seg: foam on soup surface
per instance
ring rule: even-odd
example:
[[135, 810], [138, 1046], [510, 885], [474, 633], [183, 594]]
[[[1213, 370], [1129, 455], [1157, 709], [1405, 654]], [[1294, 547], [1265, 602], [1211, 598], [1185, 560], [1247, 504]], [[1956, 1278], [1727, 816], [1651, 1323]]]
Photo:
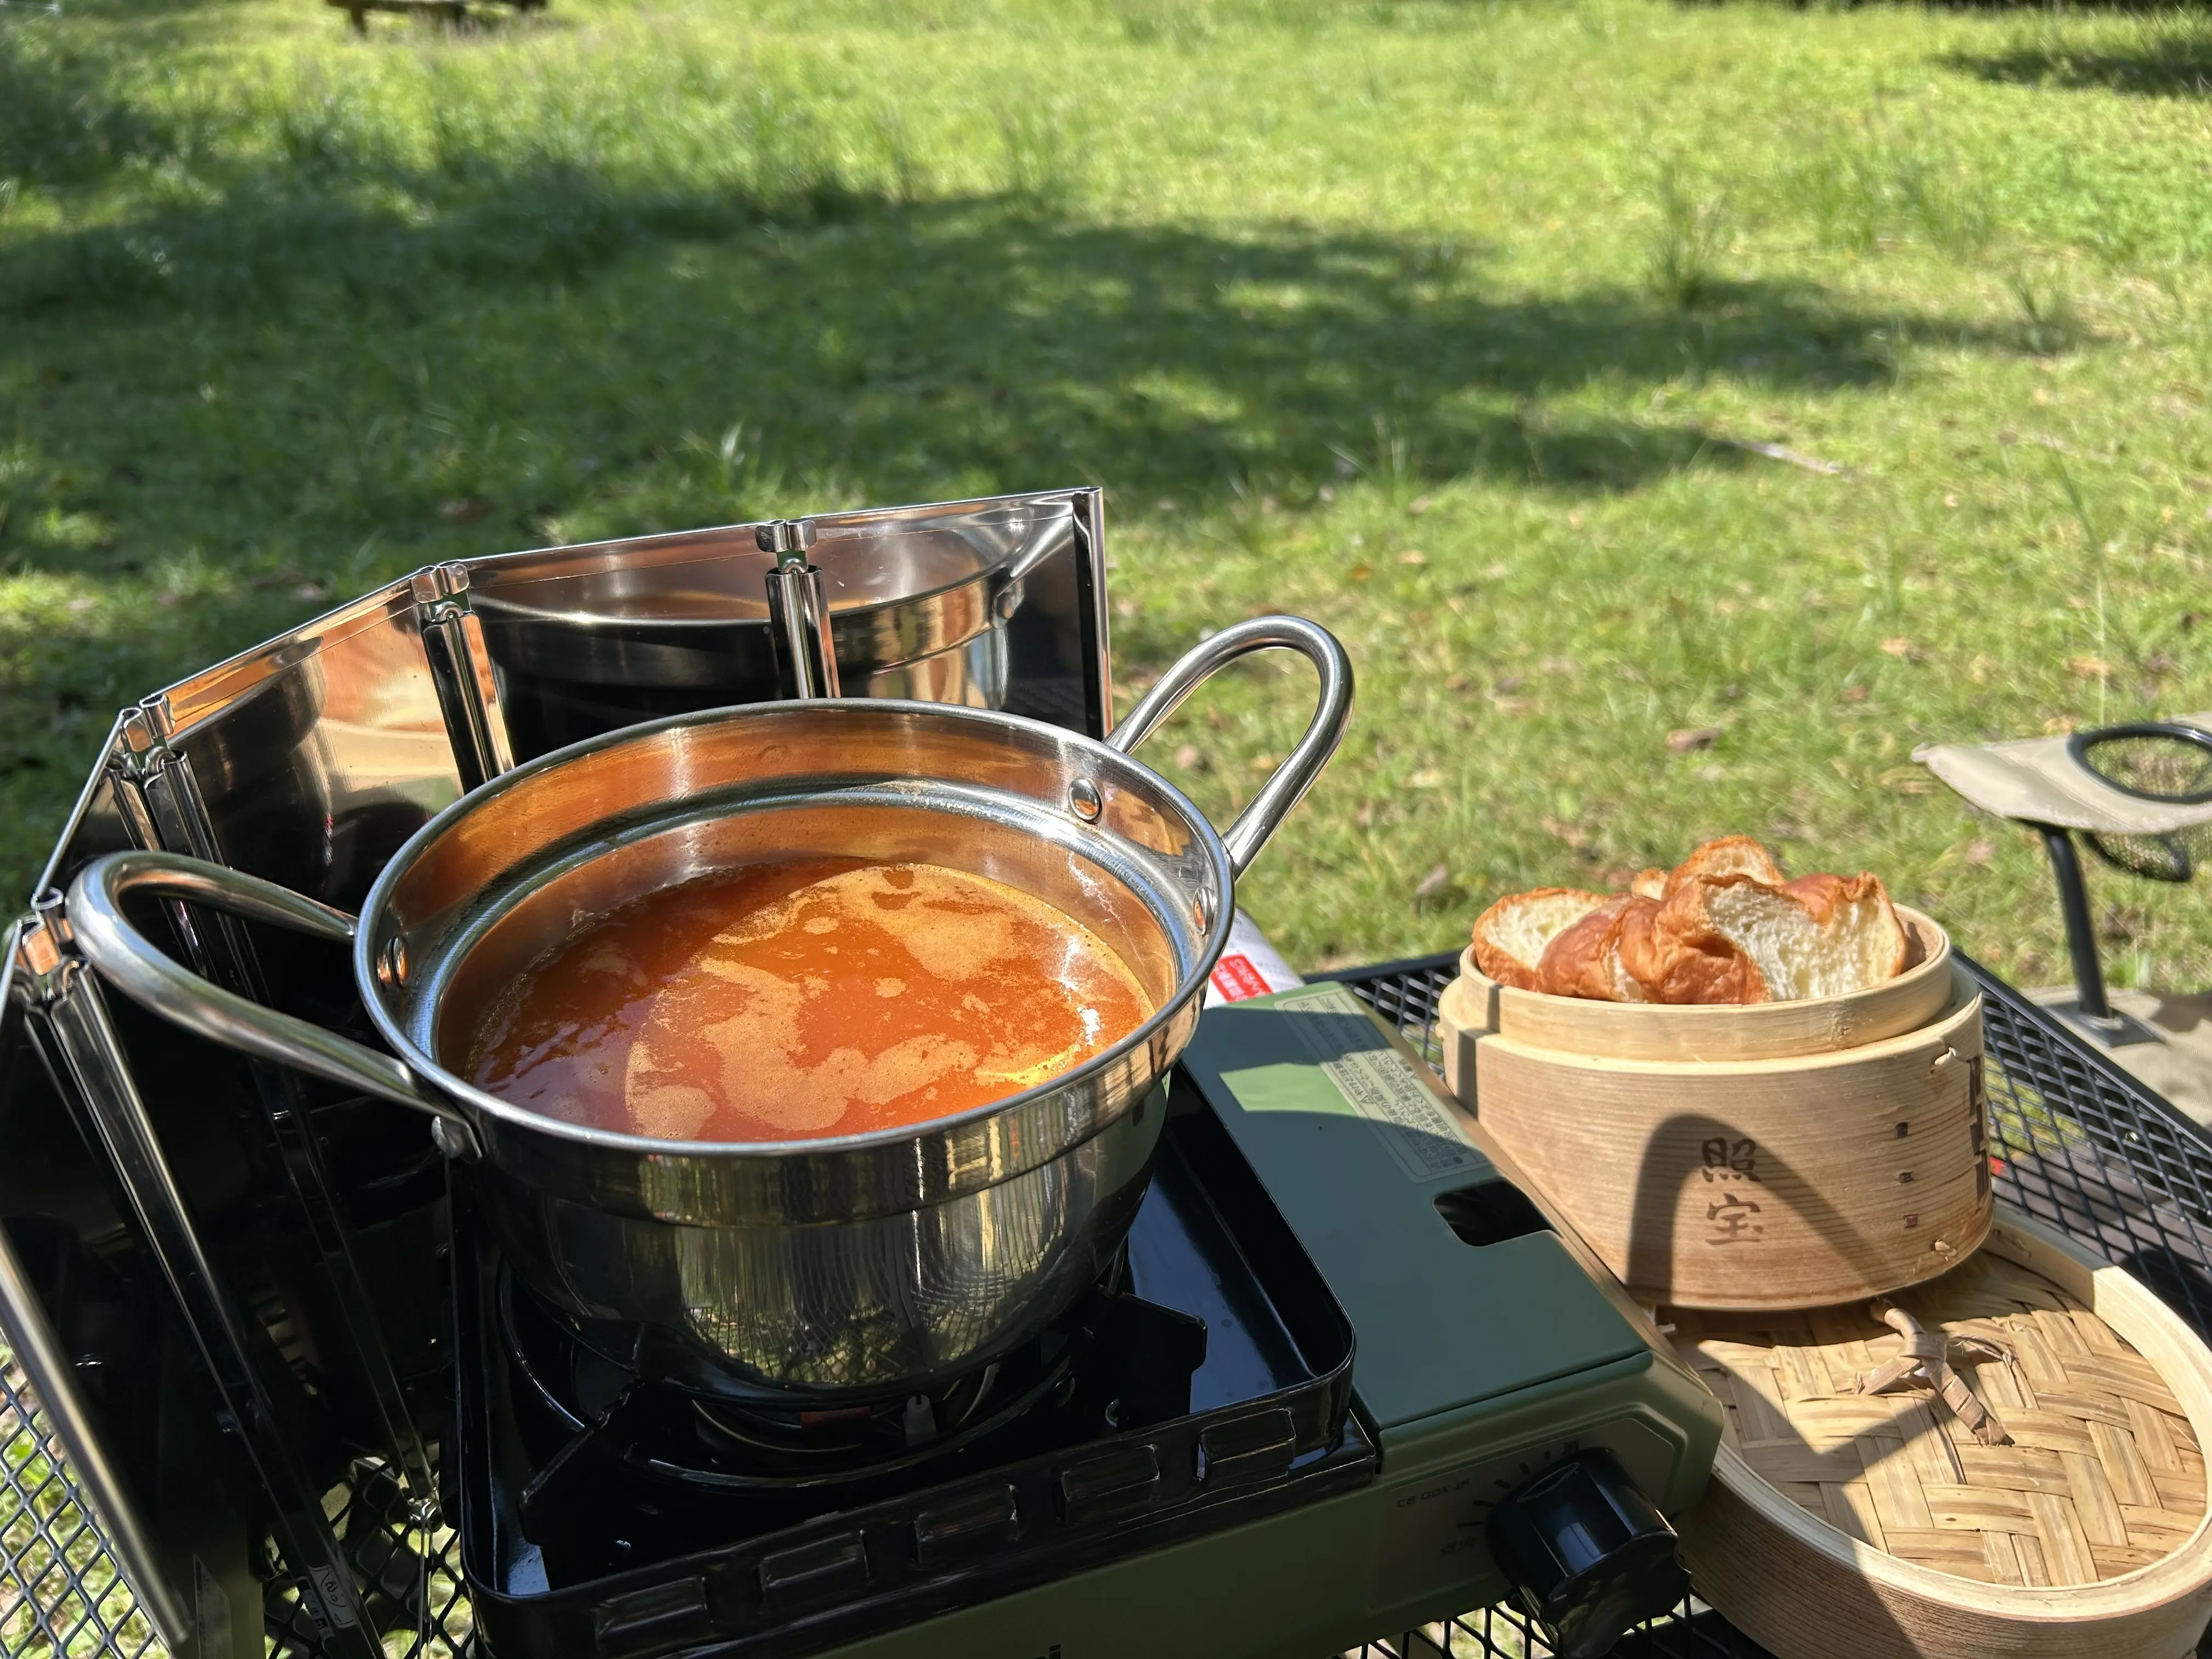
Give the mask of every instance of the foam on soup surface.
[[678, 1140], [774, 1141], [855, 1133], [926, 1121], [1010, 1095], [1063, 1073], [1121, 1040], [1151, 1014], [1153, 1006], [1122, 959], [1097, 935], [1053, 906], [988, 878], [933, 865], [820, 860], [744, 868], [663, 890], [611, 913], [539, 960], [491, 1011], [467, 1070], [477, 1085], [517, 1104], [592, 1127]]

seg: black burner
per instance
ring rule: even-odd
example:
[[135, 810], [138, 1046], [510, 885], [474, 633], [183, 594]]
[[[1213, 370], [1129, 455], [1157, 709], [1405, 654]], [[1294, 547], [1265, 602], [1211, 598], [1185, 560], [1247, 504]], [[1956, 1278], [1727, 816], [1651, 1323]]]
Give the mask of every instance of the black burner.
[[675, 1376], [637, 1358], [652, 1346], [635, 1332], [576, 1325], [552, 1312], [501, 1268], [496, 1299], [506, 1357], [534, 1420], [567, 1438], [524, 1492], [525, 1517], [534, 1519], [556, 1483], [611, 1457], [631, 1469], [702, 1491], [806, 1493], [815, 1501], [898, 1480], [960, 1459], [994, 1431], [1018, 1428], [1024, 1448], [1079, 1441], [1188, 1413], [1190, 1376], [1206, 1357], [1206, 1328], [1202, 1321], [1133, 1296], [1126, 1248], [1093, 1291], [1065, 1319], [1025, 1346], [931, 1391], [830, 1407], [712, 1376], [702, 1361], [680, 1365]]
[[460, 1419], [453, 1468], [464, 1559], [483, 1633], [502, 1657], [591, 1650], [623, 1659], [626, 1609], [676, 1598], [693, 1610], [683, 1646], [713, 1642], [731, 1654], [799, 1656], [1369, 1480], [1375, 1453], [1347, 1413], [1352, 1341], [1348, 1322], [1214, 1119], [1201, 1113], [1171, 1120], [1154, 1180], [1121, 1259], [1068, 1316], [1040, 1338], [933, 1393], [829, 1408], [740, 1387], [652, 1350], [635, 1332], [566, 1323], [514, 1283], [471, 1218], [465, 1192], [456, 1204]]

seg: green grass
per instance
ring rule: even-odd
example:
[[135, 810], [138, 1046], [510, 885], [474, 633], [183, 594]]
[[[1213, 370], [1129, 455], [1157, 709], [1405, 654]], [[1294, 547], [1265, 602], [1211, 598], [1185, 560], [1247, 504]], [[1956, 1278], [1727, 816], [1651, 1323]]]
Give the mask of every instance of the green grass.
[[[544, 21], [449, 38], [385, 20], [362, 42], [313, 0], [73, 0], [62, 15], [0, 9], [0, 875], [24, 892], [118, 703], [430, 560], [756, 515], [1090, 481], [1107, 485], [1123, 696], [1208, 627], [1266, 608], [1304, 611], [1344, 635], [1361, 674], [1357, 726], [1322, 787], [1253, 873], [1246, 902], [1299, 962], [1346, 962], [1453, 945], [1490, 894], [1669, 861], [1710, 832], [1756, 830], [1800, 867], [1875, 868], [1999, 969], [2033, 982], [2063, 976], [2057, 916], [2037, 849], [1935, 791], [1912, 747], [2212, 705], [2201, 634], [2212, 544], [2212, 26], [2200, 18], [1449, 0], [745, 0], [645, 9], [559, 0]], [[1191, 706], [1153, 751], [1218, 813], [1246, 797], [1303, 719], [1304, 671], [1264, 665]], [[2118, 980], [2212, 978], [2212, 918], [2197, 894], [2092, 872]], [[1706, 727], [1714, 744], [1678, 754], [1668, 734]]]

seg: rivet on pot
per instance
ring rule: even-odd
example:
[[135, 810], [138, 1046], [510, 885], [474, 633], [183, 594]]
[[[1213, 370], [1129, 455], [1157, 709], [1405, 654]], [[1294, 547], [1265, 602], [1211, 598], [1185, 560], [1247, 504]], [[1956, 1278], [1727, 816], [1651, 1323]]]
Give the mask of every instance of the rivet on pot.
[[1078, 817], [1086, 822], [1095, 822], [1102, 812], [1102, 797], [1096, 784], [1086, 779], [1079, 779], [1071, 785], [1068, 794], [1069, 809]]
[[407, 956], [404, 939], [396, 935], [387, 940], [377, 960], [376, 971], [380, 982], [388, 988], [394, 988], [404, 982], [408, 967]]

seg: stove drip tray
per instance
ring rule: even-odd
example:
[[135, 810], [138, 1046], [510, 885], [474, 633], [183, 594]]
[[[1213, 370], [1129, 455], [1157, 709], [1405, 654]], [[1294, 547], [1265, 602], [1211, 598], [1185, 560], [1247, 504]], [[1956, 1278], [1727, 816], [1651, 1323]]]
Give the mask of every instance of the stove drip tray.
[[611, 1463], [680, 1490], [804, 1497], [810, 1504], [888, 1488], [976, 1456], [981, 1444], [1005, 1430], [1018, 1444], [1079, 1440], [1106, 1430], [1146, 1427], [1189, 1413], [1192, 1374], [1205, 1360], [1207, 1329], [1202, 1319], [1133, 1295], [1126, 1249], [1096, 1289], [1061, 1322], [1018, 1350], [932, 1391], [832, 1407], [740, 1383], [700, 1386], [708, 1373], [695, 1364], [667, 1371], [635, 1359], [651, 1347], [634, 1331], [622, 1342], [605, 1326], [585, 1334], [543, 1305], [504, 1268], [497, 1273], [499, 1334], [534, 1446], [555, 1446], [520, 1497], [525, 1528], [532, 1537], [564, 1538], [576, 1530], [560, 1515], [564, 1503], [596, 1508]]
[[456, 1220], [459, 1410], [453, 1471], [464, 1562], [482, 1634], [500, 1659], [592, 1651], [602, 1659], [641, 1659], [709, 1644], [731, 1655], [804, 1656], [1371, 1480], [1376, 1453], [1348, 1410], [1352, 1339], [1350, 1323], [1218, 1123], [1205, 1113], [1171, 1121], [1151, 1189], [1116, 1264], [1066, 1320], [1023, 1348], [931, 1394], [824, 1409], [654, 1362], [634, 1333], [567, 1325], [513, 1280], [458, 1194]]

